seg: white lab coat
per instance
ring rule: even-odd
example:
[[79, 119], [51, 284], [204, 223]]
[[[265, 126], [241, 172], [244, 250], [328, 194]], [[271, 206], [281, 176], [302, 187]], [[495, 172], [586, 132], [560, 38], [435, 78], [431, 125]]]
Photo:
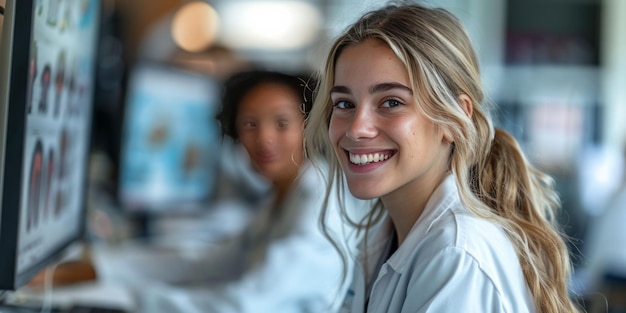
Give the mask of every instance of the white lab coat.
[[[122, 257], [111, 257], [113, 252], [100, 249], [99, 256], [95, 257], [99, 277], [106, 281], [123, 281], [135, 288], [139, 311], [153, 313], [236, 312], [240, 313], [251, 312], [295, 313], [300, 312], [336, 312], [346, 288], [340, 289], [342, 265], [338, 253], [319, 229], [319, 216], [327, 183], [318, 171], [310, 165], [304, 165], [297, 183], [284, 201], [283, 215], [277, 218], [271, 218], [271, 210], [263, 209], [243, 234], [228, 242], [199, 251], [152, 251], [127, 249]], [[340, 231], [343, 227], [338, 215], [336, 197], [332, 196], [328, 208], [331, 213], [330, 226], [336, 234], [348, 234]], [[267, 205], [274, 199], [266, 199]], [[342, 236], [339, 240], [347, 240]]]
[[[365, 312], [366, 292], [366, 277], [375, 277], [367, 310], [371, 313], [466, 312], [535, 312], [534, 305], [516, 254], [511, 242], [499, 227], [483, 219], [474, 216], [461, 204], [455, 180], [451, 174], [433, 193], [423, 213], [413, 227], [405, 240], [381, 267], [378, 274], [374, 274], [376, 266], [388, 245], [393, 232], [391, 222], [388, 218], [382, 221], [376, 229], [372, 230], [365, 256], [363, 246], [359, 247], [361, 256], [355, 269], [354, 280], [346, 295], [340, 312]], [[368, 268], [365, 276], [365, 263]]]

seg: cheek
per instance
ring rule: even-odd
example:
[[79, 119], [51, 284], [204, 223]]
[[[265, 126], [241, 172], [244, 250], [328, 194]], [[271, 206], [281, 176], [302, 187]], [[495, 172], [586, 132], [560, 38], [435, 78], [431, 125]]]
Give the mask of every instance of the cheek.
[[403, 142], [409, 147], [422, 150], [432, 146], [441, 136], [434, 129], [434, 125], [423, 120], [413, 120], [404, 122], [390, 123], [391, 127], [389, 133], [395, 135], [397, 139]]
[[442, 133], [438, 131], [432, 123], [425, 123], [427, 124], [417, 125], [412, 130], [412, 139], [416, 146], [418, 150], [421, 150], [421, 153], [430, 152], [434, 152], [438, 150], [442, 143], [443, 139]]
[[303, 152], [303, 150], [304, 140], [303, 142], [304, 135], [301, 129], [297, 129], [299, 130], [295, 130], [288, 132], [288, 136], [284, 142], [289, 143], [291, 149], [289, 150], [296, 152]]
[[239, 141], [240, 143], [244, 148], [249, 155], [253, 149], [253, 145], [254, 141], [249, 135], [239, 135]]

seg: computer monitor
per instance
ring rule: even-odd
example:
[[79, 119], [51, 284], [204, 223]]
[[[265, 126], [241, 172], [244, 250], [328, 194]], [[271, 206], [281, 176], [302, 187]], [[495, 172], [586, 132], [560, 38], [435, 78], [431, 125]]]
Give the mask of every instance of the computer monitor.
[[221, 97], [221, 85], [217, 80], [208, 75], [164, 63], [144, 61], [131, 68], [126, 94], [121, 145], [118, 188], [118, 200], [123, 211], [137, 217], [156, 216], [166, 216], [172, 214], [199, 212], [212, 199], [216, 186], [220, 155], [220, 142], [219, 125], [215, 118]]
[[27, 0], [7, 0], [4, 16], [0, 56], [0, 188], [1, 195], [0, 218], [0, 290], [9, 291], [18, 289], [45, 267], [58, 260], [69, 245], [82, 237], [85, 223], [85, 193], [96, 59], [101, 5], [98, 0], [47, 1]]

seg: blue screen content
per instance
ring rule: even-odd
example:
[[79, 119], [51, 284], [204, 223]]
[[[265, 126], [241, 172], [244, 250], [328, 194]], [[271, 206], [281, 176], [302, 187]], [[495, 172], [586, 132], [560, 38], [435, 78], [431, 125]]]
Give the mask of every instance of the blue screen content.
[[128, 88], [124, 122], [120, 171], [119, 195], [122, 206], [126, 211], [145, 212], [175, 212], [195, 210], [210, 198], [215, 187], [219, 158], [219, 129], [215, 119], [219, 99], [220, 89], [216, 81], [204, 75], [166, 66], [148, 65], [139, 65], [133, 72]]

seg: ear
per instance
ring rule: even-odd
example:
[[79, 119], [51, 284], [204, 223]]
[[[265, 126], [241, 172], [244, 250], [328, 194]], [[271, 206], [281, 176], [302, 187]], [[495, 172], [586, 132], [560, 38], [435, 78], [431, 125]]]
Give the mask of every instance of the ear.
[[471, 100], [470, 97], [465, 94], [461, 94], [459, 97], [459, 103], [461, 107], [465, 113], [469, 118], [471, 118], [473, 113], [473, 105]]

